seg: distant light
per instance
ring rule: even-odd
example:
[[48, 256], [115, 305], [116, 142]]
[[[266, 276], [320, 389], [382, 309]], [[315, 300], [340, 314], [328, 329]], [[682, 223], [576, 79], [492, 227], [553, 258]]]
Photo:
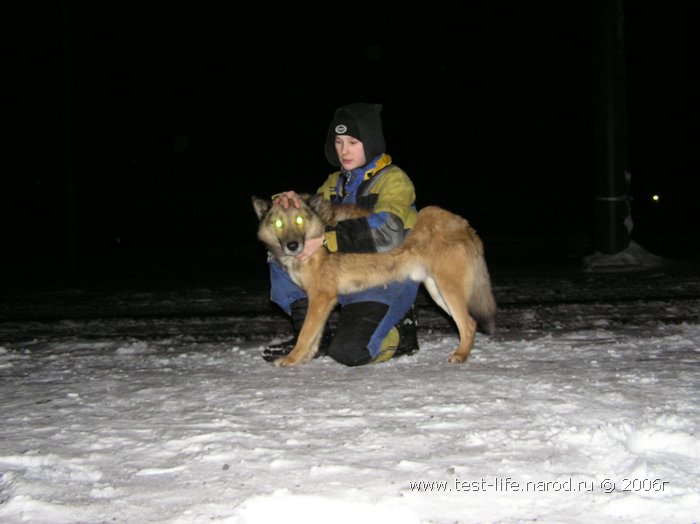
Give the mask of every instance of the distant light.
[[658, 202], [660, 199], [659, 195], [657, 194], [653, 194], [655, 195], [651, 195], [653, 196], [651, 197], [654, 202]]

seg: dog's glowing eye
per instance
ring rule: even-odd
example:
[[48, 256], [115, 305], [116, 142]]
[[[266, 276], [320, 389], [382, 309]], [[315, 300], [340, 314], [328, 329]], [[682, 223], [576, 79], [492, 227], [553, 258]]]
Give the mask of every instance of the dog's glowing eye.
[[276, 228], [281, 229], [283, 228], [284, 224], [282, 220], [278, 218], [278, 219], [275, 220], [274, 224]]
[[298, 225], [302, 225], [304, 222], [304, 218], [301, 216], [297, 216], [295, 220], [296, 224]]

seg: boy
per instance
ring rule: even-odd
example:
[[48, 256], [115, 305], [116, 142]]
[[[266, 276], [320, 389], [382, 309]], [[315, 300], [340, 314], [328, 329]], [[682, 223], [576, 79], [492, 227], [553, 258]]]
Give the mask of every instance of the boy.
[[[414, 186], [404, 171], [394, 164], [386, 153], [379, 105], [356, 103], [337, 109], [330, 124], [325, 145], [325, 155], [329, 162], [341, 169], [330, 175], [317, 192], [331, 202], [355, 204], [373, 211], [369, 217], [346, 220], [333, 227], [327, 226], [323, 235], [315, 239], [307, 239], [299, 259], [303, 261], [325, 246], [330, 252], [384, 252], [399, 246], [416, 221]], [[339, 297], [340, 313], [336, 332], [327, 348], [327, 354], [342, 365], [355, 366], [387, 360], [396, 355], [413, 353], [418, 350], [413, 304], [420, 284], [412, 281], [404, 281]], [[296, 334], [300, 331], [306, 313], [307, 301], [304, 293], [278, 264], [271, 262], [271, 299], [290, 315]], [[293, 190], [277, 195], [273, 205], [300, 207], [299, 197]], [[294, 345], [292, 341], [275, 347], [267, 348], [263, 356], [268, 361], [290, 352]]]

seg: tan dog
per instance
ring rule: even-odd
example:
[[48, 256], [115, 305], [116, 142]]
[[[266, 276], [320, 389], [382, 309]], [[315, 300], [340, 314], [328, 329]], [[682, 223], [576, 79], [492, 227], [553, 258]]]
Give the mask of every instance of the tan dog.
[[303, 250], [305, 239], [321, 237], [326, 224], [333, 225], [339, 220], [368, 215], [370, 211], [352, 206], [335, 206], [316, 195], [305, 200], [301, 207], [274, 205], [268, 200], [253, 197], [253, 205], [259, 218], [258, 238], [265, 244], [270, 253], [288, 272], [292, 280], [306, 292], [308, 297], [308, 310], [295, 346], [289, 354], [276, 360], [275, 366], [290, 366], [309, 361], [316, 354], [325, 323], [336, 304], [338, 295], [356, 292], [373, 287], [407, 279], [422, 282], [435, 302], [455, 320], [461, 342], [448, 359], [454, 364], [466, 361], [473, 344], [478, 321], [483, 331], [489, 334], [494, 333], [496, 305], [492, 292], [481, 240], [465, 219], [436, 206], [427, 207], [419, 211], [416, 224], [399, 247], [384, 253], [330, 253], [323, 248], [303, 262], [295, 258]]

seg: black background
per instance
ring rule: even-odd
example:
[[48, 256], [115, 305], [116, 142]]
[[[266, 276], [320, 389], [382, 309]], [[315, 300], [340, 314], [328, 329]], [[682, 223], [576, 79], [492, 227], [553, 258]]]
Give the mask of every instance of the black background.
[[[3, 121], [2, 232], [3, 276], [53, 275], [78, 268], [79, 276], [109, 265], [112, 278], [129, 259], [129, 271], [146, 273], [180, 265], [208, 271], [213, 261], [234, 275], [253, 265], [264, 267], [256, 241], [250, 195], [266, 196], [287, 189], [314, 191], [332, 170], [322, 154], [327, 126], [335, 107], [358, 101], [382, 103], [388, 153], [414, 179], [420, 207], [434, 203], [468, 217], [488, 243], [510, 238], [514, 247], [544, 238], [578, 256], [592, 251], [594, 180], [592, 162], [591, 6], [588, 2], [528, 3], [471, 2], [452, 10], [428, 5], [416, 10], [346, 4], [320, 8], [293, 6], [230, 7], [184, 4], [154, 6], [107, 2], [65, 3], [2, 8], [4, 117]], [[654, 252], [682, 257], [698, 252], [698, 154], [697, 7], [683, 1], [645, 6], [631, 2], [625, 7], [630, 163], [635, 228], [633, 236]]]

